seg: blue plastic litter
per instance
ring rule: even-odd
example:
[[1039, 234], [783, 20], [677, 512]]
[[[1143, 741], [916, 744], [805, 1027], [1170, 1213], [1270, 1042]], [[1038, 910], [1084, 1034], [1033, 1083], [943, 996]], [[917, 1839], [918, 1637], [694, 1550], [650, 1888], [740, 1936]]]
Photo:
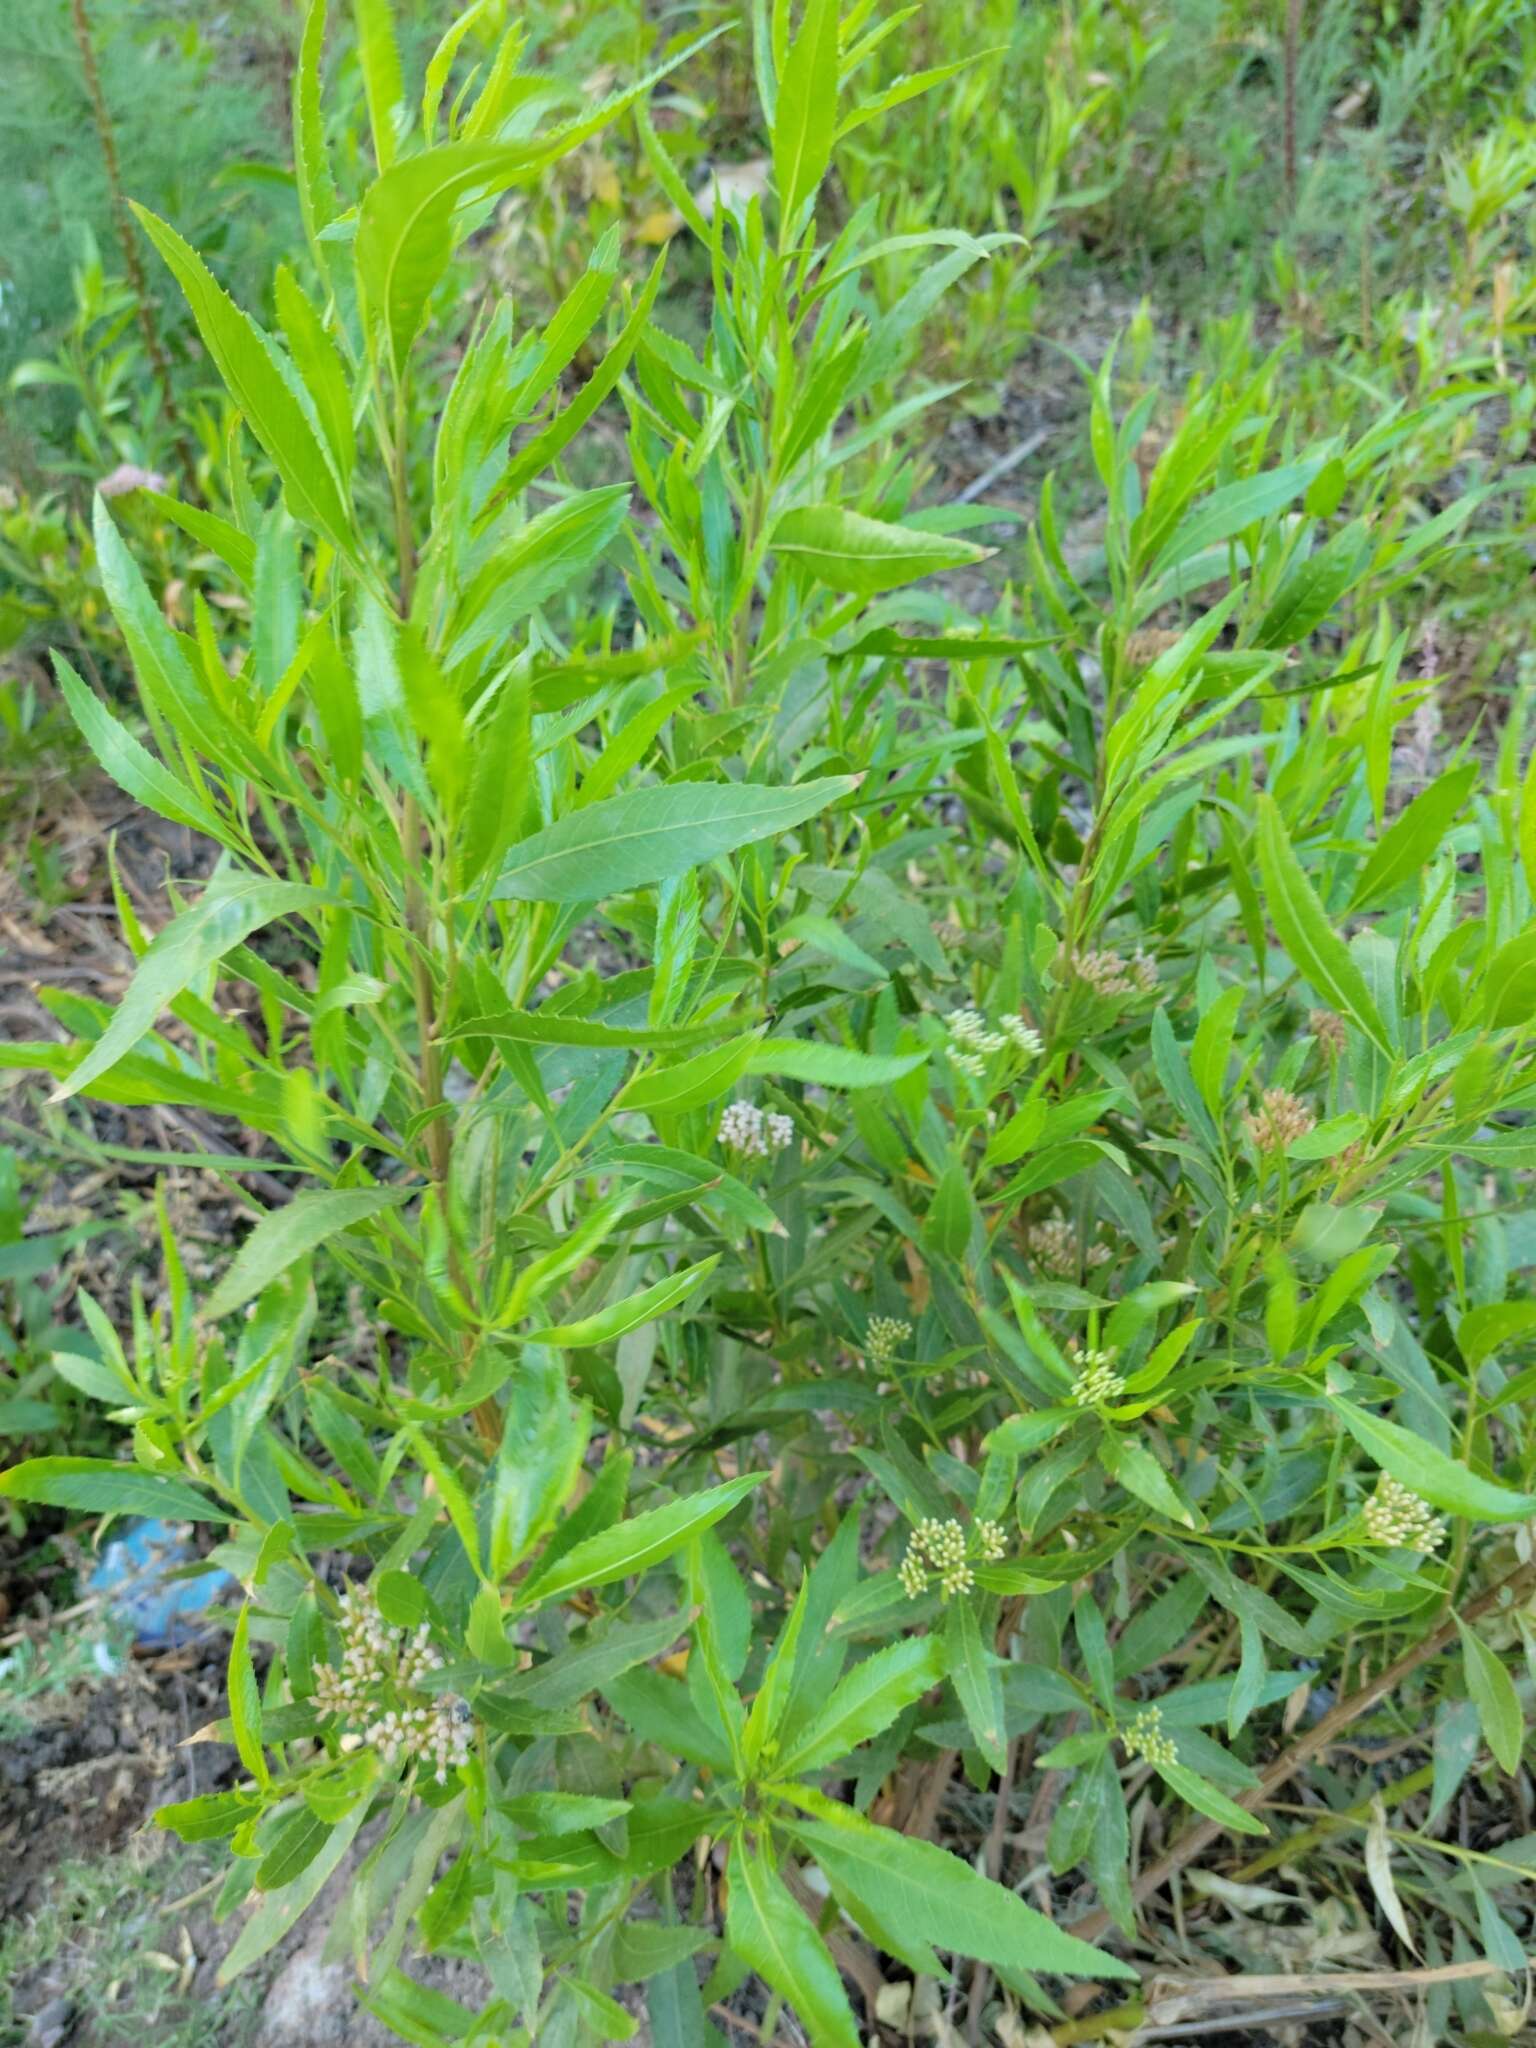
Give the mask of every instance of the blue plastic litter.
[[107, 1611], [132, 1629], [134, 1643], [152, 1648], [173, 1647], [197, 1636], [202, 1615], [233, 1579], [227, 1570], [214, 1568], [192, 1577], [176, 1578], [171, 1575], [197, 1558], [188, 1529], [153, 1518], [134, 1523], [109, 1543], [88, 1583], [90, 1592], [104, 1595]]

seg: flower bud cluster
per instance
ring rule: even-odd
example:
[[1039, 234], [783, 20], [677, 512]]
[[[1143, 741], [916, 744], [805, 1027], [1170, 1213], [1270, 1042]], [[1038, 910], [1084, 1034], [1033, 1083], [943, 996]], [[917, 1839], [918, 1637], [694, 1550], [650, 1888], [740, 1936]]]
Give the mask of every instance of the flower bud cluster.
[[1145, 951], [1138, 949], [1128, 962], [1118, 951], [1104, 949], [1068, 954], [1065, 963], [1067, 970], [1085, 983], [1099, 998], [1114, 999], [1155, 992], [1159, 986], [1155, 963]]
[[1125, 1384], [1123, 1377], [1113, 1369], [1118, 1353], [1114, 1348], [1096, 1349], [1083, 1347], [1075, 1340], [1070, 1340], [1067, 1346], [1068, 1357], [1077, 1372], [1069, 1395], [1073, 1403], [1082, 1407], [1094, 1407], [1115, 1399], [1123, 1393]]
[[319, 1713], [352, 1723], [390, 1766], [399, 1758], [428, 1764], [439, 1784], [446, 1783], [448, 1771], [468, 1762], [473, 1719], [465, 1702], [451, 1695], [424, 1700], [420, 1692], [429, 1674], [443, 1668], [443, 1656], [432, 1646], [426, 1622], [410, 1633], [385, 1622], [370, 1586], [348, 1585], [341, 1595], [341, 1655], [338, 1664], [317, 1667], [315, 1699]]
[[1323, 1008], [1315, 1008], [1309, 1011], [1308, 1021], [1310, 1029], [1320, 1045], [1330, 1058], [1342, 1057], [1347, 1048], [1347, 1031], [1343, 1020], [1335, 1013]]
[[1044, 1047], [1040, 1035], [1017, 1014], [1010, 1014], [1000, 1019], [996, 1029], [992, 1028], [979, 1010], [968, 1006], [952, 1012], [946, 1021], [950, 1040], [948, 1051], [953, 1064], [974, 1078], [983, 1076], [986, 1058], [1011, 1046], [1016, 1054], [1026, 1059], [1037, 1057]]
[[1124, 648], [1127, 667], [1137, 671], [1150, 667], [1161, 655], [1177, 644], [1181, 635], [1174, 628], [1141, 627], [1127, 636]]
[[977, 1519], [968, 1532], [958, 1520], [939, 1521], [930, 1517], [913, 1529], [897, 1578], [909, 1599], [916, 1599], [928, 1590], [931, 1578], [937, 1576], [942, 1599], [969, 1592], [975, 1583], [973, 1565], [976, 1561], [993, 1562], [1004, 1556], [1005, 1536], [1000, 1523]]
[[1173, 1739], [1163, 1730], [1163, 1719], [1160, 1707], [1154, 1704], [1142, 1708], [1120, 1733], [1127, 1757], [1144, 1759], [1154, 1766], [1171, 1765], [1177, 1761], [1177, 1751]]
[[1445, 1539], [1445, 1525], [1443, 1519], [1434, 1514], [1429, 1504], [1389, 1475], [1381, 1474], [1374, 1494], [1363, 1504], [1362, 1515], [1367, 1533], [1373, 1542], [1386, 1546], [1426, 1553], [1434, 1552]]
[[870, 1317], [866, 1325], [864, 1352], [867, 1363], [877, 1366], [887, 1365], [898, 1349], [912, 1336], [912, 1324], [905, 1319], [882, 1316]]
[[794, 1136], [793, 1119], [780, 1112], [765, 1112], [755, 1105], [742, 1101], [733, 1101], [723, 1112], [717, 1136], [723, 1146], [744, 1156], [767, 1157], [782, 1151], [792, 1143]]
[[1080, 1253], [1077, 1232], [1069, 1222], [1057, 1213], [1044, 1220], [1028, 1226], [1024, 1232], [1026, 1249], [1045, 1272], [1064, 1277], [1074, 1277], [1082, 1266], [1091, 1270], [1107, 1263], [1114, 1256], [1109, 1246], [1095, 1242]]
[[1274, 1088], [1263, 1091], [1258, 1111], [1245, 1111], [1242, 1120], [1248, 1135], [1261, 1155], [1281, 1152], [1315, 1127], [1315, 1115], [1305, 1103], [1287, 1090]]

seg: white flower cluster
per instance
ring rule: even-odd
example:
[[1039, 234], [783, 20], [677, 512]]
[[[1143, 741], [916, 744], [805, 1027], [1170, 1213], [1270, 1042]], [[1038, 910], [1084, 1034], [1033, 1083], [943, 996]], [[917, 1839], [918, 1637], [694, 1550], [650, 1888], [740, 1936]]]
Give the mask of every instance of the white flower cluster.
[[1124, 1391], [1124, 1378], [1112, 1368], [1119, 1353], [1113, 1349], [1084, 1348], [1072, 1339], [1067, 1346], [1069, 1358], [1077, 1372], [1069, 1395], [1074, 1404], [1084, 1407], [1096, 1406], [1115, 1399]]
[[1362, 1515], [1367, 1532], [1373, 1542], [1394, 1548], [1433, 1553], [1445, 1538], [1445, 1522], [1434, 1514], [1429, 1504], [1389, 1475], [1382, 1474], [1374, 1493], [1363, 1505]]
[[1177, 1761], [1177, 1752], [1174, 1742], [1164, 1731], [1161, 1709], [1155, 1704], [1144, 1707], [1121, 1732], [1121, 1740], [1129, 1758], [1141, 1757], [1154, 1766], [1170, 1765]]
[[877, 1367], [888, 1363], [895, 1353], [912, 1335], [912, 1324], [905, 1319], [882, 1316], [874, 1316], [866, 1323], [864, 1352], [867, 1362]]
[[755, 1105], [742, 1101], [734, 1101], [723, 1111], [717, 1140], [728, 1149], [746, 1156], [768, 1157], [787, 1148], [794, 1139], [794, 1123], [788, 1115], [777, 1112], [765, 1112]]
[[974, 1586], [973, 1561], [996, 1561], [1004, 1555], [1005, 1537], [1000, 1523], [980, 1519], [972, 1525], [971, 1540], [958, 1520], [939, 1521], [929, 1518], [913, 1530], [897, 1578], [909, 1599], [918, 1599], [928, 1588], [931, 1577], [937, 1573], [942, 1598], [964, 1594]]
[[1155, 962], [1144, 950], [1138, 949], [1128, 962], [1115, 950], [1100, 949], [1069, 955], [1065, 964], [1069, 971], [1085, 983], [1101, 998], [1110, 999], [1155, 992], [1159, 985]]
[[1061, 1277], [1074, 1277], [1078, 1272], [1080, 1264], [1090, 1270], [1108, 1263], [1114, 1254], [1109, 1246], [1095, 1241], [1080, 1254], [1077, 1232], [1069, 1222], [1057, 1213], [1044, 1220], [1028, 1226], [1024, 1232], [1026, 1248], [1043, 1270]]
[[468, 1762], [473, 1719], [466, 1703], [451, 1695], [424, 1702], [418, 1695], [427, 1675], [443, 1667], [442, 1655], [431, 1645], [425, 1622], [410, 1634], [392, 1627], [383, 1619], [370, 1586], [349, 1585], [341, 1594], [341, 1659], [337, 1666], [320, 1666], [315, 1673], [317, 1707], [321, 1714], [351, 1721], [388, 1765], [403, 1757], [430, 1765], [439, 1784], [446, 1783], [448, 1771]]
[[1044, 1047], [1039, 1034], [1016, 1014], [1003, 1016], [996, 1029], [990, 1027], [981, 1012], [971, 1006], [952, 1011], [947, 1020], [950, 1059], [959, 1069], [977, 1079], [984, 1073], [986, 1058], [1010, 1046], [1024, 1059], [1037, 1057]]

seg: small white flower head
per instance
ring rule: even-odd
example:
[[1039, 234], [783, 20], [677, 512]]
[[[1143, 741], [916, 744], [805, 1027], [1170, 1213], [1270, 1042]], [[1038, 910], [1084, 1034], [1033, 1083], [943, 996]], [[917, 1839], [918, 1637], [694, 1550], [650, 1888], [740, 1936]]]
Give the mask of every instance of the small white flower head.
[[981, 1079], [985, 1076], [986, 1064], [984, 1056], [978, 1052], [955, 1051], [951, 1046], [950, 1057], [951, 1063], [956, 1069], [974, 1079]]
[[429, 1625], [423, 1623], [413, 1632], [394, 1629], [383, 1619], [370, 1586], [348, 1585], [341, 1594], [339, 1626], [342, 1648], [339, 1664], [319, 1667], [315, 1673], [317, 1711], [352, 1723], [388, 1766], [402, 1760], [429, 1765], [438, 1783], [446, 1784], [448, 1771], [469, 1761], [474, 1719], [467, 1703], [451, 1695], [423, 1697], [423, 1688], [430, 1674], [443, 1669], [443, 1658], [430, 1641]]
[[1074, 1404], [1083, 1407], [1095, 1407], [1117, 1399], [1124, 1392], [1124, 1378], [1112, 1368], [1118, 1353], [1113, 1349], [1085, 1348], [1073, 1339], [1067, 1345], [1068, 1356], [1077, 1373], [1070, 1392], [1070, 1398]]
[[912, 1325], [906, 1319], [881, 1316], [870, 1317], [866, 1325], [864, 1352], [866, 1359], [871, 1365], [885, 1366], [912, 1334]]
[[1043, 1050], [1044, 1042], [1040, 1034], [1019, 1015], [1011, 1014], [1000, 1019], [1000, 1028], [1019, 1055], [1025, 1058], [1037, 1058]]
[[990, 1562], [999, 1560], [1005, 1555], [1006, 1543], [1004, 1530], [998, 1522], [982, 1519], [974, 1523], [974, 1533], [979, 1554], [985, 1560]]
[[1155, 1766], [1171, 1765], [1177, 1761], [1176, 1745], [1163, 1729], [1163, 1719], [1160, 1707], [1154, 1704], [1142, 1708], [1119, 1734], [1128, 1757], [1144, 1759]]
[[748, 1157], [766, 1158], [783, 1150], [793, 1142], [794, 1126], [790, 1116], [779, 1112], [765, 1112], [755, 1105], [742, 1101], [733, 1101], [723, 1112], [717, 1135], [718, 1142], [727, 1149]]
[[952, 1041], [968, 1052], [987, 1055], [1000, 1051], [1007, 1041], [1002, 1034], [989, 1028], [983, 1015], [975, 1008], [961, 1008], [951, 1013], [948, 1020], [948, 1029]]
[[1427, 1554], [1434, 1552], [1445, 1539], [1445, 1522], [1434, 1513], [1429, 1504], [1389, 1475], [1381, 1474], [1375, 1492], [1363, 1505], [1362, 1515], [1366, 1530], [1372, 1542], [1393, 1548], [1405, 1549]]
[[1307, 1104], [1287, 1090], [1273, 1088], [1263, 1091], [1259, 1110], [1244, 1111], [1242, 1121], [1248, 1135], [1260, 1154], [1283, 1152], [1288, 1146], [1309, 1133], [1315, 1127], [1315, 1117]]

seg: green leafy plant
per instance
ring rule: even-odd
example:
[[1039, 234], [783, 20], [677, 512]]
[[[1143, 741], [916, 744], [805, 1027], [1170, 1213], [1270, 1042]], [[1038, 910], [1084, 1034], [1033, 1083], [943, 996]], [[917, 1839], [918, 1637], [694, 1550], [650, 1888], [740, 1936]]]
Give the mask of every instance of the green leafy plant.
[[[70, 1040], [0, 1049], [68, 1101], [188, 1104], [261, 1140], [265, 1176], [292, 1176], [203, 1295], [165, 1227], [166, 1303], [118, 1332], [94, 1303], [58, 1374], [132, 1433], [124, 1458], [45, 1455], [0, 1476], [11, 1499], [209, 1523], [244, 1592], [228, 1662], [235, 1785], [161, 1814], [188, 1841], [229, 1841], [230, 1978], [270, 1951], [345, 1866], [338, 1930], [376, 2014], [411, 2041], [627, 2039], [641, 1994], [657, 2042], [693, 2042], [751, 1972], [817, 2045], [861, 2038], [842, 1966], [873, 1951], [918, 1977], [963, 1957], [976, 2027], [990, 1992], [1049, 2014], [1048, 1977], [1129, 1978], [1138, 1902], [1225, 1832], [1245, 1836], [1309, 1756], [1428, 1671], [1441, 1714], [1468, 1709], [1498, 1771], [1521, 1766], [1533, 1470], [1520, 1349], [1534, 1332], [1493, 1194], [1529, 1166], [1536, 797], [1520, 788], [1521, 721], [1415, 774], [1425, 678], [1396, 609], [1483, 510], [1476, 482], [1431, 509], [1401, 486], [1492, 391], [1474, 378], [1303, 439], [1286, 432], [1279, 369], [1240, 333], [1155, 438], [1156, 388], [1124, 393], [1111, 355], [1087, 381], [1086, 426], [1104, 516], [1087, 559], [1046, 481], [1006, 596], [993, 600], [987, 508], [925, 504], [914, 426], [946, 393], [915, 368], [944, 292], [1018, 256], [1017, 229], [888, 228], [877, 191], [835, 211], [827, 184], [839, 141], [903, 102], [863, 73], [893, 23], [822, 0], [756, 17], [753, 67], [773, 190], [701, 202], [649, 109], [660, 72], [563, 121], [509, 40], [467, 77], [461, 20], [427, 61], [419, 108], [383, 6], [355, 10], [375, 171], [327, 153], [317, 0], [294, 74], [294, 160], [307, 252], [275, 277], [276, 333], [258, 325], [168, 221], [139, 218], [185, 295], [232, 408], [227, 502], [149, 504], [199, 549], [188, 616], [170, 620], [107, 504], [93, 518], [94, 565], [133, 663], [148, 743], [60, 657], [59, 688], [96, 759], [132, 798], [218, 847], [213, 875], [151, 936], [123, 904], [137, 972], [118, 1006], [49, 993]], [[625, 294], [613, 232], [545, 318], [499, 303], [456, 332], [462, 262], [497, 201], [629, 117], [712, 283], [706, 320], [675, 334], [659, 263]], [[1049, 1915], [926, 1836], [957, 1767], [1003, 1811], [1022, 1771], [1052, 1773]], [[1521, 1947], [1483, 1858], [1423, 1826], [1401, 1848], [1457, 1875], [1432, 1908], [1501, 1969]], [[416, 1951], [478, 1960], [488, 1989], [475, 2011], [410, 1975]], [[318, 1279], [340, 1272], [368, 1327], [343, 1357], [318, 1337]], [[1435, 1720], [1432, 1818], [1480, 1754]], [[1282, 1718], [1314, 1682], [1336, 1688], [1315, 1737]], [[1167, 1852], [1134, 1866], [1130, 1843], [1156, 1809]]]

